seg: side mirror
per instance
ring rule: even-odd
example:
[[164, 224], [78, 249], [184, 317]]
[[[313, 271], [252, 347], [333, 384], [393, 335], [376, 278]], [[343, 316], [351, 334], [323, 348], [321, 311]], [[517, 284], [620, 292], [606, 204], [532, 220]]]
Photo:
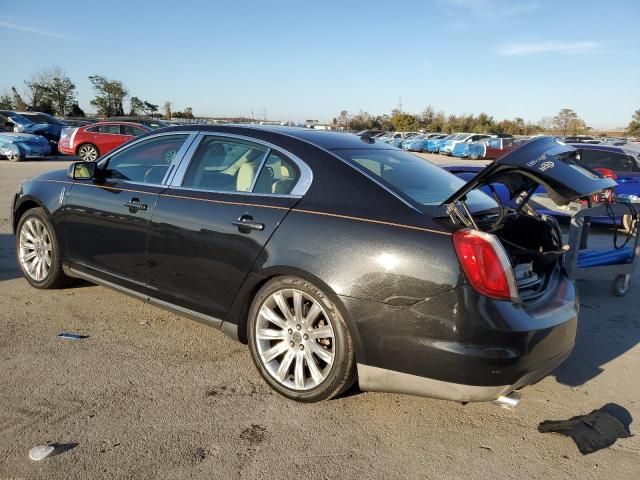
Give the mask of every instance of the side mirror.
[[68, 177], [75, 180], [87, 180], [95, 178], [97, 164], [92, 162], [73, 162], [69, 167], [67, 173]]

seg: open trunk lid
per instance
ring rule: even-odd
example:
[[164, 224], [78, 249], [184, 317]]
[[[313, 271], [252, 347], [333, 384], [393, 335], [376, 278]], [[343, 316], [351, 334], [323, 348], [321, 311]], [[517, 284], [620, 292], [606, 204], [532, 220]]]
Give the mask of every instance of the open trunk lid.
[[613, 179], [602, 177], [580, 166], [575, 159], [577, 150], [548, 135], [532, 139], [496, 160], [443, 202], [443, 205], [454, 203], [463, 199], [470, 191], [492, 183], [500, 183], [506, 185], [512, 199], [524, 192], [543, 184], [550, 198], [558, 205], [565, 205], [579, 198], [594, 194], [617, 185]]

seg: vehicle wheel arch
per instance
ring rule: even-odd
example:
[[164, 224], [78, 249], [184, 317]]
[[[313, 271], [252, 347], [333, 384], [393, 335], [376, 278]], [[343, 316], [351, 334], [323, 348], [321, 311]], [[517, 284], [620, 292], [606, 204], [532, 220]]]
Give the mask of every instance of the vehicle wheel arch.
[[241, 294], [236, 298], [229, 312], [234, 312], [227, 319], [238, 325], [238, 340], [246, 345], [248, 341], [247, 329], [248, 321], [248, 314], [253, 300], [264, 284], [276, 277], [287, 276], [298, 277], [311, 283], [324, 292], [338, 310], [346, 325], [352, 340], [356, 361], [362, 362], [364, 354], [359, 334], [354, 322], [341, 299], [329, 285], [317, 276], [305, 270], [296, 267], [286, 266], [272, 266], [258, 272], [252, 272], [259, 280], [253, 283]]
[[15, 234], [19, 222], [22, 216], [28, 211], [35, 208], [42, 208], [48, 216], [50, 213], [44, 204], [37, 199], [33, 197], [23, 197], [15, 207], [13, 218], [12, 231]]

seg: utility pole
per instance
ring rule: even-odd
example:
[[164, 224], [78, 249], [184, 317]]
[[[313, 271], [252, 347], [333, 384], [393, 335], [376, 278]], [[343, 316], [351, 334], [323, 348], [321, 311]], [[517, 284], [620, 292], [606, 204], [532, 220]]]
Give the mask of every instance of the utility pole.
[[400, 95], [398, 103], [398, 111], [401, 112], [402, 112], [402, 99]]

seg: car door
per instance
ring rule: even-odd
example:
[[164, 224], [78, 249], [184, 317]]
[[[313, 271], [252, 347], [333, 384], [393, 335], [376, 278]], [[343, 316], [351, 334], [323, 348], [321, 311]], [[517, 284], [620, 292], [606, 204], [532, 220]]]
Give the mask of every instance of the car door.
[[[160, 192], [165, 189], [164, 179], [185, 152], [190, 141], [195, 138], [195, 134], [181, 133], [168, 133], [142, 139], [125, 147], [100, 161], [95, 178], [90, 180], [75, 180], [68, 193], [66, 201], [67, 209], [63, 220], [68, 261], [72, 268], [134, 290], [142, 291], [148, 282], [147, 244], [148, 238], [148, 224]], [[165, 155], [167, 151], [178, 152], [171, 156]]]
[[186, 309], [217, 318], [223, 318], [248, 273], [268, 240], [284, 217], [300, 198], [296, 189], [302, 177], [309, 178], [308, 167], [270, 145], [251, 139], [213, 134], [203, 134], [196, 141], [181, 164], [168, 189], [160, 196], [151, 220], [149, 243], [149, 259], [151, 270], [150, 295], [158, 299]]

